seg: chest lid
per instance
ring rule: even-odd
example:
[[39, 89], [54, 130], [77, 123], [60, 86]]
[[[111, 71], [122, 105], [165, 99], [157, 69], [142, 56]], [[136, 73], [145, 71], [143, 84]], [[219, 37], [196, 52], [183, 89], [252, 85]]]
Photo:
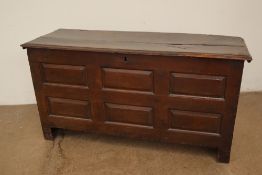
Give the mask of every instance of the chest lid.
[[239, 37], [213, 35], [195, 34], [173, 33], [142, 32], [107, 31], [84, 30], [70, 29], [59, 29], [55, 31], [31, 41], [20, 45], [24, 48], [42, 48], [51, 49], [70, 50], [87, 51], [134, 54], [155, 55], [172, 56], [185, 56], [207, 58], [243, 60], [252, 61], [252, 58], [243, 39]]

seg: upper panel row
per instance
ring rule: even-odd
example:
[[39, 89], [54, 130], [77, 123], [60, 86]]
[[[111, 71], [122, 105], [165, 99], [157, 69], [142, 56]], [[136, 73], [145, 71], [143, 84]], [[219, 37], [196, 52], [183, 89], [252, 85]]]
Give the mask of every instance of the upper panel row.
[[[210, 75], [205, 75], [184, 73], [170, 72], [168, 76], [169, 76], [169, 91], [168, 89], [170, 95], [188, 95], [208, 97], [212, 97], [223, 98], [224, 96], [226, 85], [226, 79], [224, 76]], [[126, 92], [130, 92], [134, 91], [142, 93], [154, 93], [154, 87], [158, 82], [154, 80], [154, 71], [146, 70], [120, 69], [112, 68], [101, 68], [101, 77], [102, 88], [108, 90], [118, 90]], [[42, 64], [43, 72], [43, 82], [54, 83], [69, 85], [75, 85], [88, 86], [88, 73], [93, 73], [87, 70], [86, 66], [59, 65], [51, 64]]]

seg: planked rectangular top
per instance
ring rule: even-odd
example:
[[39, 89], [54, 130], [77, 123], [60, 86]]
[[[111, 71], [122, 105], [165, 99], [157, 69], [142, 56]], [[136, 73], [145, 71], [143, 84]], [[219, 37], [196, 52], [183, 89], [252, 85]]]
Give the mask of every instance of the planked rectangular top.
[[137, 54], [152, 55], [175, 56], [187, 56], [209, 58], [225, 59], [244, 60], [251, 61], [252, 59], [243, 39], [239, 37], [212, 35], [195, 34], [173, 33], [142, 32], [107, 31], [81, 30], [73, 29], [59, 29], [55, 31], [31, 41], [20, 45], [24, 48], [44, 48], [49, 49], [72, 50], [86, 51], [105, 52], [118, 53]]

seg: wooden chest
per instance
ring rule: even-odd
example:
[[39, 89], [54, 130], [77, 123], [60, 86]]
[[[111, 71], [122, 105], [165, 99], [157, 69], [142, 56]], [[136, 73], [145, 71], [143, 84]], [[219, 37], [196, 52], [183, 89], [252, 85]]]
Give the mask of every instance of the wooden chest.
[[21, 45], [27, 50], [37, 102], [42, 126], [45, 139], [53, 139], [53, 129], [58, 128], [92, 132], [167, 142], [197, 145], [211, 147], [218, 150], [218, 160], [222, 162], [229, 162], [231, 146], [244, 62], [252, 60], [242, 38], [210, 35], [136, 32], [92, 31], [60, 29]]

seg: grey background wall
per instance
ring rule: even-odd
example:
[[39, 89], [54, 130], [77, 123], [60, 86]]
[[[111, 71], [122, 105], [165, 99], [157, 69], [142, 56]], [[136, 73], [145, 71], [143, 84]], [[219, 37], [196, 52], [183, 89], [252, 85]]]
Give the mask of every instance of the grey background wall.
[[253, 57], [254, 61], [250, 64], [246, 63], [241, 91], [257, 91], [262, 90], [262, 6], [262, 0], [196, 0], [121, 0], [76, 0], [72, 1], [58, 0], [25, 0], [21, 1], [13, 0], [0, 0], [0, 37], [1, 41], [0, 58], [0, 105], [13, 104], [20, 104], [35, 103], [35, 100], [27, 58], [26, 51], [21, 49], [19, 45], [34, 38], [52, 31], [58, 28], [71, 28], [95, 30], [148, 31], [167, 32], [198, 33], [240, 36], [244, 38]]

